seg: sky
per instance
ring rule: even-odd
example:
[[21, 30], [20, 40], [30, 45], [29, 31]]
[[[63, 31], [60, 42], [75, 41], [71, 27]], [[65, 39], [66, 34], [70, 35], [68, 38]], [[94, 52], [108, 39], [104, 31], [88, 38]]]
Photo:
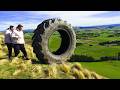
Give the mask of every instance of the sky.
[[72, 25], [73, 26], [94, 26], [99, 25], [116, 24], [120, 24], [120, 11], [0, 11], [0, 30], [4, 30], [10, 26], [10, 25], [14, 25], [16, 27], [18, 24], [22, 24], [24, 27], [24, 29], [35, 29], [40, 23], [46, 19], [53, 18], [60, 18], [66, 21]]

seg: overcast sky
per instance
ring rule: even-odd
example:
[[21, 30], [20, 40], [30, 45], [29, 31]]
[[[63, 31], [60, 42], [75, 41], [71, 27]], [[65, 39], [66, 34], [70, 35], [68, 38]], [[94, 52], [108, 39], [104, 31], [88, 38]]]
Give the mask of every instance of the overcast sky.
[[17, 26], [17, 24], [22, 24], [24, 27], [24, 29], [34, 29], [36, 28], [38, 24], [40, 24], [43, 20], [51, 18], [60, 18], [67, 21], [69, 23], [73, 25], [71, 26], [90, 26], [97, 25], [114, 24], [120, 24], [120, 11], [0, 11], [0, 30], [4, 30], [10, 26], [8, 25], [12, 25]]

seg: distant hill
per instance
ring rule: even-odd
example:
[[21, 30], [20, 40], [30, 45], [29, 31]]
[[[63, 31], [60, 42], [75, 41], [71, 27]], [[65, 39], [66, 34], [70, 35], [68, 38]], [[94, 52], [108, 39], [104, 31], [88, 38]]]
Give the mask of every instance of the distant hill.
[[25, 29], [24, 32], [27, 33], [31, 33], [35, 30], [33, 29]]
[[[31, 33], [35, 30], [33, 29], [24, 29], [23, 31], [26, 33]], [[5, 32], [5, 30], [1, 30], [0, 32]]]
[[[108, 30], [112, 30], [110, 29], [115, 30], [120, 30], [120, 24], [111, 24], [107, 25], [103, 25], [91, 26], [84, 26], [72, 27], [76, 30], [90, 30], [95, 29]], [[27, 33], [27, 32], [31, 33], [35, 30], [33, 29], [25, 29], [24, 32]], [[1, 31], [0, 32], [5, 32], [3, 31], [5, 30]]]
[[81, 27], [83, 26], [77, 27], [75, 28], [77, 29], [82, 29], [87, 30], [91, 29], [89, 30], [94, 29], [109, 29], [116, 30], [120, 30], [120, 24], [112, 24], [108, 25], [104, 25], [92, 26], [87, 26]]

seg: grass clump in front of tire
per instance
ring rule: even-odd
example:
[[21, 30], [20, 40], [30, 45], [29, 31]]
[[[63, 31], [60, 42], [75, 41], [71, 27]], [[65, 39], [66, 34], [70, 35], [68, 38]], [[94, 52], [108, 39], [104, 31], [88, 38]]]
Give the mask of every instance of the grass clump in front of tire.
[[45, 76], [46, 74], [46, 78], [57, 78], [58, 71], [56, 67], [56, 64], [51, 64], [53, 65], [48, 65], [48, 67], [44, 70]]
[[71, 72], [72, 72], [73, 76], [77, 79], [85, 79], [85, 77], [83, 73], [82, 72], [82, 71], [77, 70], [79, 69], [73, 68]]

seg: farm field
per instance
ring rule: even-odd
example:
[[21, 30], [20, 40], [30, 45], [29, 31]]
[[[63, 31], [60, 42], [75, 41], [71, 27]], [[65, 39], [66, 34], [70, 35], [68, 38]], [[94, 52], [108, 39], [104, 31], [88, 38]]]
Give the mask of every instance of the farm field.
[[[75, 53], [71, 59], [70, 61], [73, 61], [70, 63], [78, 62], [82, 64], [82, 66], [86, 68], [94, 71], [101, 75], [105, 76], [109, 78], [114, 79], [120, 78], [120, 72], [119, 74], [120, 66], [120, 57], [119, 59], [120, 46], [118, 42], [113, 43], [104, 45], [99, 45], [99, 43], [105, 42], [120, 41], [120, 38], [119, 33], [113, 33], [111, 29], [110, 31], [104, 30], [92, 30], [90, 31], [78, 31], [76, 32], [77, 36], [77, 43]], [[57, 38], [55, 34], [50, 42], [53, 43], [57, 42]], [[52, 48], [54, 52], [54, 50], [56, 47], [52, 44], [51, 43], [51, 48]], [[112, 36], [113, 35], [115, 36]], [[110, 37], [111, 36], [113, 37]]]

